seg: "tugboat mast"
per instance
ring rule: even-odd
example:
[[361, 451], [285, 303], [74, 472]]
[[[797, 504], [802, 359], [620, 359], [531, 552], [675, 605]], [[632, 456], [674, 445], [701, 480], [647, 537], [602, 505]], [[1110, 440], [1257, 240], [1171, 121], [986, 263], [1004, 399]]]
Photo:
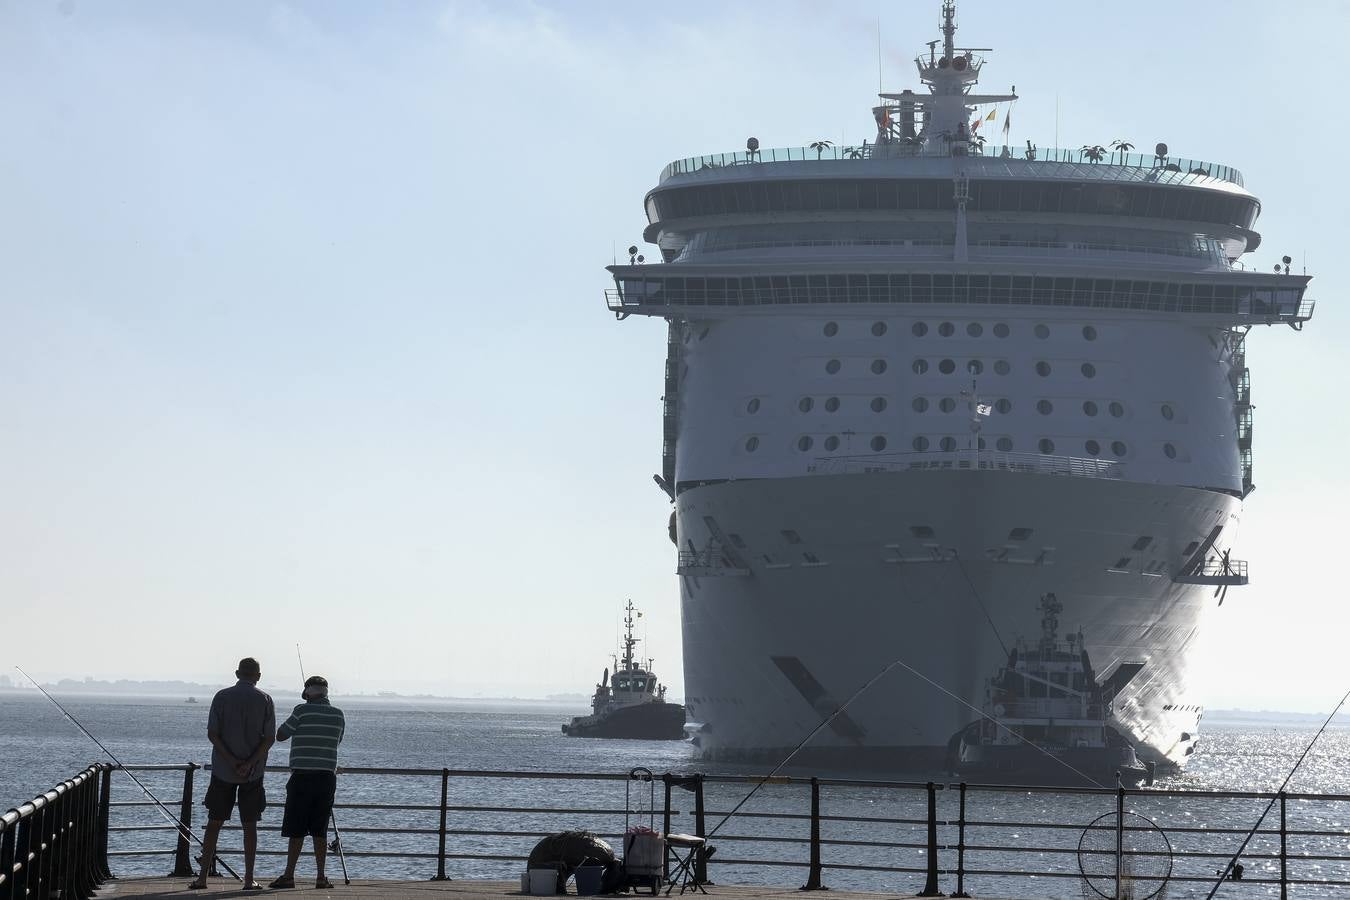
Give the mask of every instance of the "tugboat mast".
[[624, 671], [633, 671], [636, 667], [634, 663], [633, 649], [637, 641], [633, 636], [633, 613], [635, 608], [630, 598], [627, 602], [625, 619], [626, 633], [624, 640], [624, 653], [623, 657]]

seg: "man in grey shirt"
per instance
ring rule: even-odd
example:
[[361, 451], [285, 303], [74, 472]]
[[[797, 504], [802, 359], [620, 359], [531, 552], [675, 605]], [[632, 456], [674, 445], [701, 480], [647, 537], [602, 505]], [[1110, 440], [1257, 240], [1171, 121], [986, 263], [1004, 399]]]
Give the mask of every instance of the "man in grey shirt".
[[236, 672], [237, 685], [217, 692], [211, 704], [208, 722], [208, 737], [213, 747], [210, 780], [204, 803], [208, 812], [208, 823], [204, 834], [200, 876], [188, 886], [195, 889], [206, 888], [207, 874], [214, 861], [219, 831], [238, 802], [245, 857], [244, 890], [260, 890], [262, 886], [253, 877], [257, 843], [257, 824], [266, 805], [263, 780], [268, 752], [275, 739], [276, 724], [273, 699], [256, 687], [261, 675], [259, 663], [251, 657], [242, 659]]

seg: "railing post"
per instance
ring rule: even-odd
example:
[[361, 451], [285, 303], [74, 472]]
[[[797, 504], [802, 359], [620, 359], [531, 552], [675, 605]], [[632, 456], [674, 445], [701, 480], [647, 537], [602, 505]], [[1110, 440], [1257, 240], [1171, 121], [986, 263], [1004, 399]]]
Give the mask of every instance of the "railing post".
[[[665, 797], [662, 835], [664, 839], [670, 834], [671, 820], [672, 776], [669, 771], [661, 775], [664, 786]], [[669, 854], [663, 850], [662, 856], [663, 880], [669, 880], [670, 871], [669, 862]]]
[[20, 820], [16, 825], [13, 859], [20, 868], [16, 874], [11, 870], [8, 896], [21, 900], [28, 895], [32, 872], [32, 860], [30, 859], [33, 833], [37, 812]]
[[927, 822], [927, 876], [924, 888], [917, 896], [922, 897], [939, 897], [944, 896], [940, 891], [938, 885], [938, 865], [936, 791], [936, 785], [932, 782], [927, 782], [927, 803], [928, 807]]
[[958, 856], [956, 878], [957, 876], [956, 891], [949, 896], [953, 898], [969, 898], [969, 894], [964, 891], [964, 869], [965, 833], [966, 817], [965, 813], [967, 784], [962, 781], [959, 785], [958, 841], [957, 850]]
[[188, 834], [192, 824], [193, 793], [194, 773], [198, 765], [189, 761], [184, 770], [183, 783], [179, 819], [186, 830], [179, 829], [175, 857], [175, 865], [170, 877], [188, 877], [195, 874], [191, 856], [191, 847]]
[[[694, 776], [695, 824], [695, 836], [700, 837], [705, 837], [704, 777], [701, 773]], [[707, 877], [706, 858], [704, 848], [698, 848], [695, 852], [694, 879], [697, 884], [711, 884]]]
[[109, 823], [111, 800], [111, 781], [113, 768], [111, 764], [102, 764], [100, 768], [101, 778], [99, 786], [98, 816], [96, 830], [96, 859], [100, 882], [113, 879], [108, 860]]
[[446, 873], [446, 853], [447, 831], [448, 797], [449, 768], [443, 768], [441, 775], [441, 787], [439, 825], [437, 874], [432, 880], [443, 881], [448, 880]]
[[801, 890], [808, 891], [825, 889], [821, 882], [822, 865], [821, 860], [820, 805], [819, 783], [818, 778], [812, 777], [810, 783], [810, 837], [809, 872], [806, 884], [802, 886]]
[[1124, 808], [1125, 790], [1122, 785], [1117, 787], [1117, 814], [1116, 837], [1115, 870], [1115, 888], [1114, 893], [1117, 898], [1121, 896], [1123, 868], [1123, 856]]
[[1281, 900], [1287, 900], [1287, 831], [1286, 808], [1286, 795], [1282, 790], [1279, 795], [1280, 813], [1280, 894]]

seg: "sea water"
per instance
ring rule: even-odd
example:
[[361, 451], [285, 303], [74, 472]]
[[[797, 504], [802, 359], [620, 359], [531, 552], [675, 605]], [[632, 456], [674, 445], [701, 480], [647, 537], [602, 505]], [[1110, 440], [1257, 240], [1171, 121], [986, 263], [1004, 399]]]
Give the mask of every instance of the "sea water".
[[[343, 766], [537, 772], [624, 773], [639, 765], [656, 772], [703, 772], [753, 776], [763, 769], [703, 763], [689, 743], [576, 739], [561, 734], [560, 725], [582, 710], [555, 703], [362, 699], [338, 699], [347, 714], [348, 731], [340, 752]], [[628, 824], [660, 823], [664, 787], [657, 781], [654, 813], [649, 809], [651, 785], [620, 781], [569, 781], [455, 777], [448, 803], [457, 809], [448, 818], [450, 854], [493, 856], [524, 855], [540, 834], [576, 826], [615, 836]], [[825, 838], [852, 843], [825, 847], [825, 863], [861, 867], [826, 869], [825, 883], [833, 887], [913, 892], [923, 885], [923, 874], [870, 871], [865, 866], [924, 868], [925, 793], [861, 787], [824, 789]], [[1020, 823], [1003, 828], [990, 824], [967, 829], [968, 852], [967, 869], [1035, 868], [1075, 875], [1083, 826], [1114, 811], [1114, 797], [968, 793], [967, 821]], [[1183, 773], [1160, 779], [1158, 787], [1208, 791], [1256, 791], [1277, 789], [1316, 730], [1317, 724], [1256, 717], [1205, 722], [1199, 750]], [[126, 764], [178, 764], [210, 760], [204, 726], [210, 697], [193, 704], [180, 697], [61, 696], [73, 715]], [[0, 807], [18, 804], [104, 756], [97, 747], [37, 692], [0, 692]], [[752, 866], [714, 861], [712, 875], [729, 883], [802, 884], [809, 795], [805, 786], [769, 785], [760, 792], [719, 833], [720, 859], [766, 860], [782, 865]], [[1170, 798], [1130, 797], [1130, 808], [1158, 824], [1175, 849], [1216, 853], [1216, 857], [1178, 857], [1173, 872], [1199, 877], [1213, 872], [1265, 809], [1266, 800], [1180, 801]], [[421, 853], [409, 858], [352, 856], [348, 861], [361, 877], [427, 878], [435, 872], [439, 810], [342, 810], [348, 851]], [[1289, 785], [1290, 792], [1350, 794], [1350, 729], [1337, 725], [1325, 733]], [[346, 776], [340, 782], [340, 803], [435, 807], [440, 802], [440, 777]], [[1290, 802], [1290, 828], [1328, 830], [1328, 836], [1300, 839], [1300, 854], [1350, 856], [1350, 802]], [[157, 830], [116, 832], [113, 850], [172, 850], [175, 834], [151, 806], [116, 808], [112, 824], [158, 826]], [[992, 875], [967, 878], [968, 892], [1035, 892], [1046, 897], [1081, 897], [1081, 878], [1014, 880]], [[514, 877], [521, 867], [519, 861], [451, 858], [447, 872], [456, 877]], [[748, 783], [707, 786], [709, 829], [753, 787]], [[119, 874], [164, 874], [171, 866], [171, 856], [116, 856], [112, 867]], [[1274, 837], [1259, 836], [1244, 856], [1249, 876], [1276, 872]], [[183, 783], [180, 771], [142, 774], [150, 789], [177, 812]], [[1350, 870], [1338, 860], [1303, 859], [1291, 870], [1302, 877], [1348, 878]], [[673, 826], [691, 830], [692, 795], [676, 789], [671, 804], [681, 810]], [[122, 775], [115, 777], [114, 800], [144, 801], [142, 792]], [[938, 818], [956, 821], [956, 791], [942, 791]], [[269, 799], [277, 808], [284, 798], [284, 773], [268, 775]], [[944, 891], [953, 890], [954, 853], [940, 852]], [[1350, 896], [1350, 889], [1300, 887], [1296, 896]], [[1205, 886], [1173, 883], [1168, 897], [1205, 896]], [[943, 780], [941, 773], [866, 773], [868, 777]], [[1063, 851], [1012, 855], [997, 848], [1030, 844]], [[551, 815], [510, 811], [518, 807], [601, 811]], [[194, 802], [197, 825], [206, 774], [197, 773]], [[955, 845], [955, 825], [943, 825], [941, 845]], [[278, 744], [269, 762], [284, 766], [287, 747]], [[1022, 826], [1038, 822], [1074, 826], [1047, 831]], [[1244, 884], [1241, 896], [1262, 896], [1272, 892]], [[277, 696], [280, 717], [297, 698]], [[264, 827], [279, 823], [279, 807], [265, 815]], [[264, 832], [264, 850], [274, 846], [276, 835]], [[1198, 838], [1198, 829], [1232, 830]], [[514, 832], [513, 838], [480, 832]]]

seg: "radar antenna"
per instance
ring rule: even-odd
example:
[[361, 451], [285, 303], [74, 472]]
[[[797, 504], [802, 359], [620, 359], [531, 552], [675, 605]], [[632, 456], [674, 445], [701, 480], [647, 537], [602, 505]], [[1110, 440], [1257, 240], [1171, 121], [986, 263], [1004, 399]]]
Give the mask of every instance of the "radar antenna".
[[945, 0], [942, 13], [943, 17], [942, 30], [943, 35], [944, 53], [948, 60], [953, 60], [955, 56], [954, 36], [956, 31], [955, 16], [955, 0]]

